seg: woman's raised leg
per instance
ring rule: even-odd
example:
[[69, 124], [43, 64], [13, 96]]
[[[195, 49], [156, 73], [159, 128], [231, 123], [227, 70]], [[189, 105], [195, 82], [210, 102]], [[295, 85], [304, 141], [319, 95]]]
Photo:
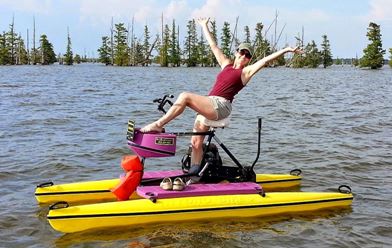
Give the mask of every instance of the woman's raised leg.
[[182, 92], [179, 96], [173, 105], [165, 115], [158, 120], [146, 126], [141, 129], [142, 132], [153, 132], [151, 131], [161, 132], [164, 125], [165, 125], [178, 116], [184, 112], [185, 107], [189, 107], [198, 113], [209, 119], [215, 120], [217, 118], [217, 114], [210, 98], [206, 96], [203, 96], [192, 93], [186, 92]]

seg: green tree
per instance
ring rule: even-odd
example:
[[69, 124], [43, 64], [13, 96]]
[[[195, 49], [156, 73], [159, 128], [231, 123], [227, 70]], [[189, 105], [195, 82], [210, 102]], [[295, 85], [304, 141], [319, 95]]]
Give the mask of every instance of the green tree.
[[172, 65], [174, 67], [180, 66], [180, 59], [181, 61], [180, 54], [179, 43], [178, 38], [179, 40], [178, 35], [175, 30], [176, 30], [176, 27], [175, 20], [173, 20], [171, 34], [169, 52], [169, 61]]
[[80, 64], [81, 63], [81, 59], [80, 55], [76, 54], [74, 57], [74, 59], [75, 63]]
[[323, 40], [321, 46], [322, 47], [321, 54], [321, 58], [324, 69], [325, 68], [332, 65], [333, 64], [332, 55], [330, 47], [330, 43], [327, 37], [327, 35], [323, 35], [322, 38]]
[[382, 67], [384, 63], [384, 60], [383, 55], [385, 54], [385, 50], [382, 49], [382, 44], [380, 26], [375, 23], [371, 22], [369, 25], [368, 30], [366, 37], [367, 36], [370, 42], [367, 47], [363, 50], [364, 54], [362, 58], [360, 60], [360, 67], [369, 67], [372, 69], [377, 69]]
[[166, 23], [165, 26], [162, 39], [162, 43], [160, 49], [160, 65], [163, 67], [168, 67], [169, 65], [169, 56], [170, 38], [170, 30], [168, 25]]
[[127, 66], [129, 63], [129, 48], [127, 42], [127, 37], [128, 31], [125, 27], [124, 23], [117, 23], [119, 24], [115, 24], [114, 37], [114, 64], [118, 65], [119, 66]]
[[146, 60], [145, 57], [145, 48], [143, 44], [142, 44], [140, 40], [135, 40], [134, 44], [135, 60], [136, 63], [134, 64], [138, 64], [142, 63], [144, 65]]
[[177, 51], [176, 56], [175, 62], [178, 63], [175, 65], [179, 67], [181, 64], [181, 57], [182, 53], [180, 45], [180, 41], [179, 39], [180, 33], [179, 24], [177, 27], [177, 36], [176, 51]]
[[[218, 63], [215, 56], [212, 51], [212, 50], [208, 48], [207, 63], [207, 65], [211, 67], [215, 67]], [[216, 44], [218, 44], [217, 36], [217, 32], [216, 21], [214, 20], [210, 22], [211, 24], [211, 29], [210, 29], [212, 37]]]
[[209, 52], [207, 43], [204, 37], [202, 31], [201, 33], [198, 46], [199, 50], [199, 61], [202, 67], [207, 66], [208, 66], [208, 52]]
[[230, 25], [228, 22], [224, 22], [222, 30], [221, 41], [221, 49], [223, 53], [224, 53], [226, 57], [231, 57], [230, 45], [231, 41], [231, 36]]
[[149, 60], [150, 54], [150, 33], [147, 25], [145, 25], [144, 30], [144, 35], [143, 50], [143, 54], [142, 52], [144, 58], [143, 59], [142, 64], [143, 66], [148, 65], [151, 63], [150, 58]]
[[17, 49], [18, 56], [18, 60], [17, 64], [21, 64], [24, 65], [28, 64], [29, 60], [28, 53], [25, 47], [24, 41], [19, 34], [18, 39], [18, 51]]
[[342, 59], [341, 59], [337, 57], [335, 61], [335, 64], [338, 65], [342, 65], [343, 64]]
[[256, 61], [270, 54], [271, 54], [271, 48], [269, 42], [264, 38], [262, 32], [264, 26], [261, 22], [256, 24], [255, 32], [254, 49], [254, 56], [252, 60], [252, 61]]
[[[291, 60], [290, 65], [291, 67], [296, 68], [303, 68], [305, 65], [305, 58], [304, 54], [294, 54]], [[297, 37], [296, 36], [297, 41], [296, 46], [303, 47], [303, 41]]]
[[184, 51], [185, 61], [188, 67], [192, 67], [197, 65], [198, 64], [199, 54], [198, 41], [196, 29], [196, 24], [194, 19], [189, 21], [187, 27], [188, 31], [187, 36], [185, 39]]
[[6, 34], [4, 31], [2, 36], [1, 34], [0, 37], [0, 63], [1, 65], [5, 65], [10, 64], [11, 59], [10, 57], [9, 48], [7, 44], [6, 38]]
[[250, 31], [249, 26], [245, 26], [244, 29], [245, 37], [244, 42], [247, 43], [251, 43]]
[[316, 44], [314, 40], [312, 40], [312, 42], [308, 44], [305, 48], [305, 66], [312, 68], [316, 68], [320, 65], [321, 61], [321, 56]]
[[[52, 44], [48, 41], [47, 37], [44, 33], [40, 38], [40, 47], [38, 48], [41, 56], [40, 55], [41, 59], [40, 63], [43, 65], [47, 65], [52, 64], [55, 62], [56, 62], [56, 55], [54, 52]], [[71, 52], [71, 57], [72, 55], [72, 50]], [[68, 57], [64, 58], [67, 59], [67, 58]], [[68, 47], [67, 50], [68, 52]]]
[[32, 48], [30, 52], [30, 56], [31, 64], [35, 65], [39, 63], [40, 63], [40, 58], [42, 57], [38, 54], [40, 54], [40, 52], [38, 48]]
[[392, 67], [392, 48], [389, 49], [390, 54], [390, 58], [389, 63], [390, 67]]
[[73, 56], [71, 40], [69, 32], [69, 30], [68, 29], [67, 40], [67, 47], [66, 52], [64, 56], [64, 64], [67, 65], [73, 65]]
[[12, 65], [16, 64], [17, 56], [17, 36], [14, 29], [14, 21], [13, 19], [11, 25], [10, 23], [10, 28], [9, 32], [6, 33], [6, 46], [8, 47], [9, 55], [9, 64], [13, 64]]
[[102, 39], [102, 43], [101, 47], [97, 50], [99, 54], [99, 62], [103, 63], [106, 65], [110, 65], [111, 63], [111, 49], [110, 40], [108, 36], [103, 36]]

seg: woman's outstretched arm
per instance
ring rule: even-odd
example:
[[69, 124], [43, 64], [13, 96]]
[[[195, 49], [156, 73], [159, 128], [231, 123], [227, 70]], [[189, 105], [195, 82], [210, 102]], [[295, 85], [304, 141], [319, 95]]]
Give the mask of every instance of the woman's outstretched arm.
[[262, 68], [266, 66], [270, 62], [274, 60], [288, 52], [291, 52], [299, 54], [304, 52], [298, 47], [293, 48], [291, 47], [287, 47], [283, 49], [282, 49], [263, 58], [259, 60], [255, 63], [251, 65], [247, 66], [243, 69], [243, 81], [245, 85], [261, 68]]
[[208, 42], [214, 55], [218, 62], [221, 67], [222, 68], [223, 68], [232, 61], [229, 60], [231, 59], [228, 59], [217, 45], [208, 27], [209, 18], [198, 18], [198, 22], [201, 26], [206, 39]]

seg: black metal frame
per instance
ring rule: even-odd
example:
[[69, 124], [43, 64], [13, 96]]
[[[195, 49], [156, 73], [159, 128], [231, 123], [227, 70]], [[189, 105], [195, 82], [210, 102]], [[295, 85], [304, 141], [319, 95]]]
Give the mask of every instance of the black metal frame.
[[[226, 153], [232, 160], [241, 171], [245, 171], [245, 169], [250, 169], [253, 173], [254, 167], [258, 160], [260, 155], [261, 135], [262, 120], [259, 116], [258, 121], [258, 145], [256, 159], [250, 167], [246, 167], [241, 164], [238, 160], [224, 144], [218, 138], [215, 134], [215, 128], [211, 128], [209, 131], [201, 132], [173, 132], [172, 134], [179, 136], [193, 136], [198, 135], [207, 136], [207, 140], [206, 145], [203, 151], [202, 162], [204, 159], [208, 151], [213, 138], [217, 143]], [[166, 95], [162, 98], [156, 99], [152, 102], [159, 103], [158, 110], [164, 113], [168, 113], [165, 109], [165, 105], [168, 104], [171, 106], [174, 104], [167, 98], [173, 98], [173, 95]], [[202, 165], [202, 167], [199, 173], [196, 174], [189, 174], [187, 173], [179, 176], [181, 177], [200, 176], [200, 173], [202, 173], [207, 165]], [[159, 181], [162, 179], [160, 178], [156, 179], [142, 180], [142, 184]], [[144, 163], [145, 158], [141, 159]]]

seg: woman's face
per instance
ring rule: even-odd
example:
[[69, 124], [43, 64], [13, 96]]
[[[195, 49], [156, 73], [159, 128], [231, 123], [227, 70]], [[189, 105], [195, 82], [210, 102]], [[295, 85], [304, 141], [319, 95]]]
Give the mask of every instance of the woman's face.
[[235, 59], [238, 61], [241, 66], [246, 66], [249, 62], [251, 58], [251, 56], [249, 52], [247, 50], [243, 49], [244, 50], [237, 51], [236, 54]]

